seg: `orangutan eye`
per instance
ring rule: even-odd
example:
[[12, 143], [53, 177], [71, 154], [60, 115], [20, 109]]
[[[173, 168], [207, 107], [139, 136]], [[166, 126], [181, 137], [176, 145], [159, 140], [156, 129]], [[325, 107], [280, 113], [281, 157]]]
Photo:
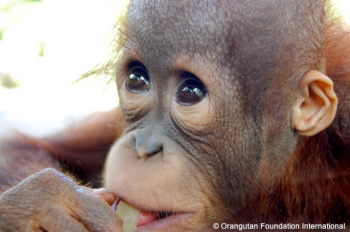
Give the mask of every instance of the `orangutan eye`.
[[206, 97], [207, 93], [206, 89], [203, 83], [198, 80], [194, 79], [187, 79], [184, 83], [183, 82], [177, 91], [177, 92], [175, 96], [175, 99], [178, 104], [187, 106], [195, 104], [201, 101]]
[[145, 68], [140, 66], [135, 66], [129, 71], [128, 76], [126, 82], [126, 87], [130, 92], [139, 94], [140, 93], [144, 93], [149, 91], [150, 89], [150, 82], [148, 74]]

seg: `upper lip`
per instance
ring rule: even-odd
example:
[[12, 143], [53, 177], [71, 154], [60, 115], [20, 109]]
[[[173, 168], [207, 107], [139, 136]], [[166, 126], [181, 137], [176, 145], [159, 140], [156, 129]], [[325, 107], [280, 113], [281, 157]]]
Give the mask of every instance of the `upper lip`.
[[[176, 208], [170, 207], [168, 206], [162, 207], [162, 203], [156, 206], [147, 205], [143, 204], [138, 201], [133, 200], [129, 198], [125, 198], [120, 196], [116, 194], [118, 196], [116, 202], [118, 203], [116, 204], [117, 206], [120, 201], [123, 201], [137, 209], [146, 212], [154, 212], [160, 214], [192, 214], [195, 212], [192, 210], [187, 210]], [[161, 201], [157, 201], [158, 203]]]

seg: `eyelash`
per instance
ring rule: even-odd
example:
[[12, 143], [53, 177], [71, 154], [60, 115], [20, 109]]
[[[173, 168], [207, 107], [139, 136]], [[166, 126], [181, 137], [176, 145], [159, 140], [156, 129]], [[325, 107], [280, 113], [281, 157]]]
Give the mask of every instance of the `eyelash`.
[[122, 71], [123, 69], [125, 73], [128, 73], [133, 67], [138, 66], [139, 66], [145, 69], [146, 71], [147, 69], [143, 63], [139, 61], [131, 60], [129, 61], [128, 61], [124, 63], [121, 64]]
[[[124, 80], [124, 82], [127, 78], [127, 75], [131, 69], [135, 66], [139, 66], [145, 68], [143, 69], [147, 70], [145, 66], [140, 61], [134, 60], [127, 60], [129, 61], [122, 62], [119, 67], [119, 70], [117, 70], [117, 77], [122, 78], [119, 80]], [[122, 83], [118, 82], [118, 86]], [[117, 79], [118, 81], [118, 78]]]

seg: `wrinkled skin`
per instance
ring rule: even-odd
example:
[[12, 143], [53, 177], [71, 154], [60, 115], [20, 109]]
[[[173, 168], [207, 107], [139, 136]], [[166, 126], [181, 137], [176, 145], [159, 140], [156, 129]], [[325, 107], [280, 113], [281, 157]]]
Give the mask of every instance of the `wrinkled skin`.
[[[290, 128], [290, 109], [278, 109], [278, 123], [272, 123], [263, 100], [276, 89], [270, 87], [274, 79], [300, 78], [311, 66], [295, 63], [295, 73], [285, 72], [289, 63], [280, 58], [280, 54], [288, 54], [307, 34], [304, 25], [295, 23], [309, 17], [296, 9], [299, 4], [315, 8], [315, 14], [322, 14], [322, 4], [284, 1], [177, 1], [151, 2], [135, 0], [131, 2], [128, 13], [125, 44], [118, 68], [117, 81], [120, 104], [126, 120], [125, 134], [111, 149], [106, 166], [105, 181], [106, 187], [131, 205], [143, 210], [157, 212], [169, 211], [180, 215], [187, 211], [183, 220], [175, 220], [173, 224], [139, 228], [140, 231], [199, 231], [212, 228], [213, 223], [237, 221], [264, 183], [272, 180], [271, 175], [264, 179], [263, 172], [278, 173], [297, 144], [298, 134]], [[277, 99], [288, 99], [288, 106], [298, 94], [296, 82], [288, 96], [280, 92]], [[188, 97], [187, 88], [199, 91], [205, 89], [205, 94]], [[141, 81], [133, 85], [132, 75], [144, 77], [148, 82]], [[291, 37], [301, 30], [300, 38]], [[280, 126], [280, 130], [274, 130], [272, 125]], [[275, 77], [274, 72], [284, 74]], [[259, 97], [253, 94], [259, 89]], [[282, 9], [289, 13], [285, 17]], [[293, 29], [288, 28], [293, 24]]]
[[73, 231], [77, 232], [94, 231], [121, 231], [121, 222], [113, 211], [110, 205], [114, 202], [115, 196], [103, 189], [95, 190], [85, 187], [77, 185], [73, 180], [54, 169], [46, 169], [29, 177], [16, 186], [3, 193], [0, 197], [0, 231], [22, 231], [26, 232], [43, 231]]

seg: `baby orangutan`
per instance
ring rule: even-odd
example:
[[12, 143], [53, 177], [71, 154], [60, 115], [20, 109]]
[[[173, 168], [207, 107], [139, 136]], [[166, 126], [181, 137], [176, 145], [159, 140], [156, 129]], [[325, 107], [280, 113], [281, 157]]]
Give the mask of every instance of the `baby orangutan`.
[[[153, 1], [131, 0], [125, 20], [118, 27], [120, 32], [116, 54], [122, 54], [117, 62], [110, 62], [108, 68], [115, 69], [120, 103], [120, 108], [63, 134], [41, 140], [23, 137], [4, 143], [0, 155], [0, 175], [9, 189], [0, 195], [0, 231], [122, 231], [122, 220], [124, 231], [212, 231], [214, 222], [220, 225], [252, 223], [348, 223], [350, 216], [350, 145], [350, 97], [349, 93], [350, 67], [350, 33], [334, 18], [329, 2], [309, 0], [286, 1], [280, 0], [229, 0]], [[82, 179], [97, 184], [105, 158], [103, 187], [108, 190], [94, 190], [77, 184], [59, 171], [43, 168], [52, 167], [61, 170], [64, 163]], [[116, 205], [121, 220], [112, 209]], [[117, 204], [110, 206], [117, 197]]]

